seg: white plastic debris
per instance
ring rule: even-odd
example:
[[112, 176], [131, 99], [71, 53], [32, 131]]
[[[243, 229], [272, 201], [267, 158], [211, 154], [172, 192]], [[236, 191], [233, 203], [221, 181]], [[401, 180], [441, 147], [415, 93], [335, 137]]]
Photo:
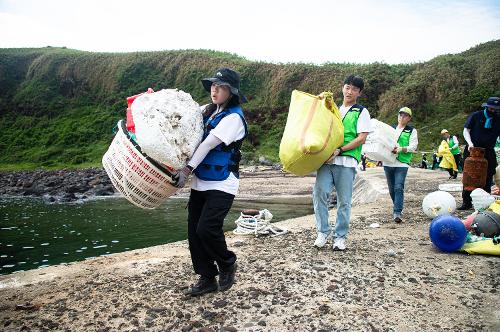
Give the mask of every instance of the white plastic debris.
[[390, 248], [387, 252], [387, 254], [389, 257], [393, 257], [397, 256], [397, 254], [395, 250], [391, 249]]
[[378, 223], [373, 223], [368, 226], [371, 228], [379, 228], [380, 226], [380, 224]]
[[463, 189], [463, 185], [460, 183], [443, 183], [445, 184], [440, 184], [438, 188], [442, 191], [453, 192], [461, 192]]
[[367, 135], [366, 141], [363, 145], [362, 149], [362, 153], [365, 153], [367, 157], [373, 160], [381, 161], [386, 162], [396, 162], [396, 155], [391, 152], [393, 148], [397, 145], [395, 138], [395, 129], [385, 123], [382, 122], [375, 119], [371, 119], [370, 122], [372, 131]]
[[180, 169], [184, 167], [192, 156], [202, 139], [203, 131], [203, 121], [199, 106], [188, 93], [175, 89], [165, 89], [154, 93], [143, 95], [134, 100], [131, 106], [133, 118], [134, 118], [137, 141], [143, 152], [153, 159], [174, 169]]
[[454, 212], [456, 208], [456, 202], [454, 197], [450, 193], [443, 191], [435, 191], [425, 196], [422, 203], [422, 208], [424, 213], [429, 217], [433, 218], [439, 215], [446, 214], [450, 214]]
[[495, 198], [491, 195], [481, 188], [477, 188], [472, 191], [470, 195], [471, 197], [473, 206], [475, 210], [483, 210], [488, 208], [491, 204], [495, 202]]

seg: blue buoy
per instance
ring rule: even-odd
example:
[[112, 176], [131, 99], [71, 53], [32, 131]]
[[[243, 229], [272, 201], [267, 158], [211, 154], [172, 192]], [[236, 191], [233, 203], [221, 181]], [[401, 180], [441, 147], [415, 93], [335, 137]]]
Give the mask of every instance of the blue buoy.
[[435, 218], [434, 218], [430, 225], [429, 233], [432, 243], [442, 251], [447, 252], [452, 252], [456, 251], [462, 247], [466, 240], [467, 230], [459, 218], [451, 215], [441, 215]]

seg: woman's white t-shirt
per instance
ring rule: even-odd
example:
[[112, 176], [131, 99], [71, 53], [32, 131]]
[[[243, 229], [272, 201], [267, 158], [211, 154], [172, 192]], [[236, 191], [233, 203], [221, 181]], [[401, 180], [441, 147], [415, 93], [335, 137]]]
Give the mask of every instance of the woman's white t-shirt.
[[[228, 145], [243, 138], [245, 135], [245, 127], [241, 118], [238, 114], [233, 113], [224, 117], [212, 131], [209, 133], [215, 136]], [[198, 191], [217, 190], [225, 192], [233, 195], [237, 194], [239, 186], [239, 179], [235, 177], [232, 171], [227, 179], [220, 181], [207, 181], [199, 179], [194, 173], [191, 183], [191, 188]]]

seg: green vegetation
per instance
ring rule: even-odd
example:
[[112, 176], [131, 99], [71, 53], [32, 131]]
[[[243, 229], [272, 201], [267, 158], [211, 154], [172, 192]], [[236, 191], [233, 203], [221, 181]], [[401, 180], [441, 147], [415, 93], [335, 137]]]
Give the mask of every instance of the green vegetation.
[[430, 150], [440, 142], [439, 132], [444, 127], [454, 133], [460, 133], [466, 117], [480, 105], [489, 95], [500, 95], [500, 41], [491, 41], [459, 54], [440, 56], [425, 63], [405, 65], [391, 65], [376, 63], [366, 65], [329, 63], [320, 66], [309, 64], [274, 64], [251, 61], [233, 54], [206, 50], [193, 50], [129, 53], [93, 53], [61, 48], [15, 49], [0, 49], [0, 159], [0, 170], [17, 169], [99, 166], [101, 158], [112, 139], [112, 129], [117, 120], [124, 117], [127, 96], [142, 92], [148, 89], [177, 88], [190, 93], [200, 104], [208, 102], [208, 95], [201, 86], [200, 79], [210, 75], [218, 68], [228, 65], [242, 74], [242, 89], [250, 101], [244, 106], [250, 127], [250, 138], [244, 145], [244, 157], [248, 162], [263, 156], [277, 162], [279, 145], [286, 120], [289, 100], [292, 90], [297, 89], [316, 94], [326, 90], [332, 90], [338, 103], [342, 101], [341, 84], [346, 75], [353, 73], [361, 75], [365, 80], [365, 90], [360, 102], [368, 107], [372, 116], [392, 124], [395, 120], [396, 110], [405, 105], [414, 109], [414, 124], [420, 131], [420, 150]]

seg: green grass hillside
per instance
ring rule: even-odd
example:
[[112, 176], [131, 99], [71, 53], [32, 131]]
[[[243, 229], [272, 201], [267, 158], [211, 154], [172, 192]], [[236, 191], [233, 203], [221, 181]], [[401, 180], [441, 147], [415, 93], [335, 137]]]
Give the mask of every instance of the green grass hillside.
[[335, 92], [337, 102], [341, 102], [341, 89], [343, 78], [352, 73], [364, 76], [366, 87], [360, 102], [367, 106], [372, 116], [388, 122], [395, 121], [396, 110], [405, 105], [411, 107], [415, 114], [414, 125], [420, 130], [421, 150], [429, 149], [439, 143], [439, 132], [443, 126], [454, 132], [460, 132], [467, 115], [474, 111], [490, 95], [500, 95], [500, 40], [480, 45], [460, 54], [440, 56], [428, 62], [408, 65], [391, 65], [376, 63], [366, 65], [329, 63], [320, 66], [309, 64], [276, 64], [249, 61], [233, 54], [204, 50], [193, 50], [129, 53], [93, 53], [61, 48], [17, 49], [0, 49], [0, 158], [0, 169], [17, 169], [97, 166], [113, 137], [112, 129], [117, 120], [124, 117], [127, 96], [139, 93], [147, 89], [178, 88], [190, 93], [200, 104], [208, 102], [208, 94], [201, 88], [200, 79], [211, 75], [218, 68], [225, 66], [233, 68], [241, 73], [243, 90], [250, 102], [244, 106], [250, 127], [250, 138], [244, 145], [245, 160], [252, 160], [262, 156], [277, 161], [279, 144], [286, 120], [289, 101], [292, 90], [297, 89], [315, 94], [327, 90]]

